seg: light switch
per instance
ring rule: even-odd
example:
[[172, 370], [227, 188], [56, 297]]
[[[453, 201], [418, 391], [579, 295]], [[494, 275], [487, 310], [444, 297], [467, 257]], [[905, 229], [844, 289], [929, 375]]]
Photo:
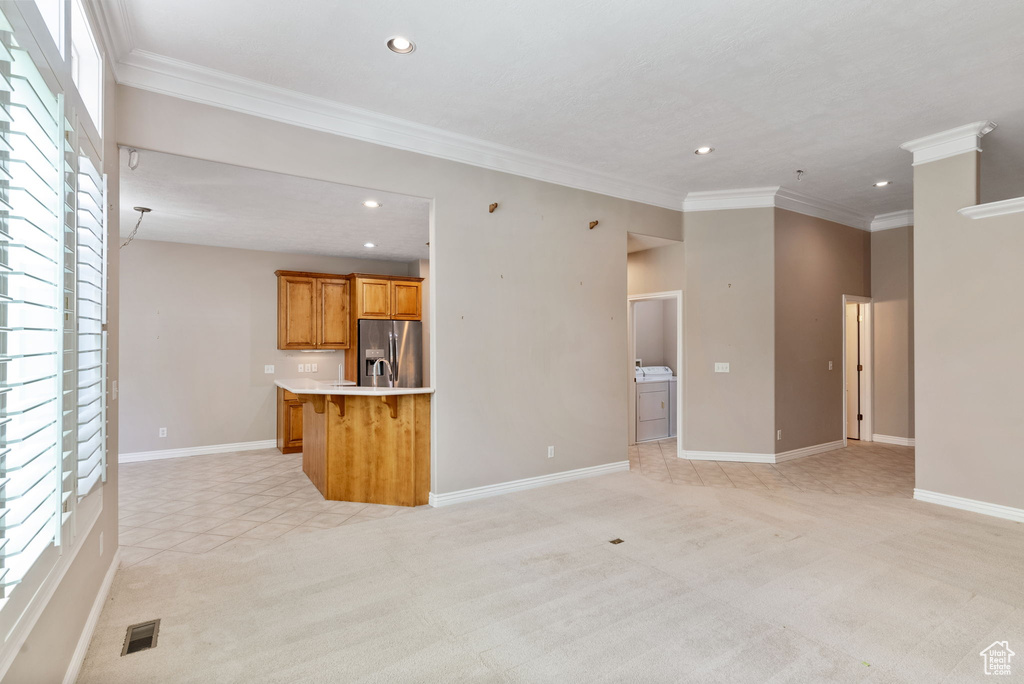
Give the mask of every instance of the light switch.
[[298, 363], [298, 372], [300, 373], [304, 372], [304, 365], [300, 363], [299, 365]]
[[264, 373], [267, 374], [271, 374], [275, 372], [275, 368], [274, 365], [265, 365], [264, 368]]
[[730, 373], [730, 365], [728, 362], [722, 363], [724, 362], [715, 362], [715, 373]]
[[829, 361], [828, 364], [828, 370], [833, 370], [833, 361]]
[[312, 364], [311, 365], [311, 372], [317, 372], [318, 370], [318, 364], [314, 363]]

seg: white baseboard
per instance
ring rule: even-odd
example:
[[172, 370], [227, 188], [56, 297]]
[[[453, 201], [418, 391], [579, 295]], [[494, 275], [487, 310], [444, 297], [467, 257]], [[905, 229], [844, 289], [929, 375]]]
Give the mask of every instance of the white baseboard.
[[872, 437], [873, 441], [881, 443], [897, 445], [901, 446], [914, 447], [915, 445], [915, 438], [901, 437], [877, 434], [873, 434]]
[[768, 463], [775, 463], [775, 454], [736, 452], [698, 451], [686, 450], [682, 452], [682, 457], [688, 460], [724, 461], [735, 462]]
[[104, 606], [109, 595], [110, 589], [120, 563], [120, 550], [118, 547], [115, 552], [110, 566], [104, 578], [82, 632], [67, 671], [63, 680], [64, 684], [74, 684], [78, 677]]
[[774, 464], [801, 457], [813, 455], [839, 449], [845, 446], [844, 440], [843, 440], [806, 447], [776, 454], [741, 452], [693, 451], [686, 450], [682, 452], [684, 458], [690, 460], [699, 460]]
[[775, 454], [775, 464], [794, 459], [823, 453], [843, 448], [846, 446], [844, 440], [840, 440], [832, 442], [820, 444]]
[[1024, 523], [1024, 509], [1017, 508], [996, 504], [914, 488], [914, 499], [921, 501], [987, 515]]
[[277, 446], [276, 439], [265, 440], [239, 443], [212, 445], [142, 452], [120, 453], [118, 459], [118, 463], [124, 463], [203, 455], [273, 448]]
[[540, 487], [562, 482], [629, 470], [629, 460], [561, 472], [557, 473], [446, 493], [438, 494], [431, 492], [429, 496], [429, 504], [434, 507], [438, 507]]

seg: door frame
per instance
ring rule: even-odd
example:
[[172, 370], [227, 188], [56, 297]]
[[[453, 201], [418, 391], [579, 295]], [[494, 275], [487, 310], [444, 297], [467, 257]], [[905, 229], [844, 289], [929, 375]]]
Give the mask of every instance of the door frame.
[[842, 299], [842, 356], [841, 372], [843, 377], [842, 408], [843, 444], [848, 447], [847, 404], [846, 406], [848, 388], [846, 377], [847, 360], [846, 355], [846, 312], [848, 304], [857, 303], [864, 304], [864, 319], [860, 334], [860, 344], [863, 369], [860, 378], [861, 413], [864, 417], [861, 422], [859, 442], [873, 442], [873, 298], [843, 294]]
[[628, 412], [627, 419], [633, 420], [633, 427], [627, 434], [633, 434], [633, 440], [627, 440], [631, 446], [636, 444], [635, 435], [636, 398], [635, 375], [636, 342], [635, 335], [634, 304], [639, 301], [675, 299], [677, 304], [676, 310], [677, 324], [676, 335], [677, 339], [676, 360], [677, 399], [676, 403], [677, 449], [677, 458], [684, 458], [683, 424], [685, 393], [684, 339], [683, 335], [684, 325], [683, 312], [683, 290], [627, 295], [627, 342], [629, 365], [628, 375], [630, 392], [627, 405], [632, 407], [632, 411]]

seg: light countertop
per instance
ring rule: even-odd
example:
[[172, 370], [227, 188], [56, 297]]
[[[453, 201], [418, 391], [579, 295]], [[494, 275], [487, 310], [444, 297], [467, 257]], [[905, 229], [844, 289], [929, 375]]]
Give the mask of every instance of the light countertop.
[[308, 378], [292, 379], [276, 380], [275, 385], [295, 394], [313, 394], [359, 396], [388, 396], [397, 395], [428, 394], [433, 393], [434, 389], [430, 387], [414, 388], [390, 387], [361, 387], [350, 381], [320, 381]]

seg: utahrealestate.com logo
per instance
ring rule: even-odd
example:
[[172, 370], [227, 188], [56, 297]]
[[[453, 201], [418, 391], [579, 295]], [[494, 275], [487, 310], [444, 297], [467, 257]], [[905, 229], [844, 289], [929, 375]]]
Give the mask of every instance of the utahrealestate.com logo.
[[984, 660], [984, 671], [985, 675], [1011, 675], [1011, 660], [1015, 654], [1008, 646], [1008, 641], [996, 641], [979, 653]]

